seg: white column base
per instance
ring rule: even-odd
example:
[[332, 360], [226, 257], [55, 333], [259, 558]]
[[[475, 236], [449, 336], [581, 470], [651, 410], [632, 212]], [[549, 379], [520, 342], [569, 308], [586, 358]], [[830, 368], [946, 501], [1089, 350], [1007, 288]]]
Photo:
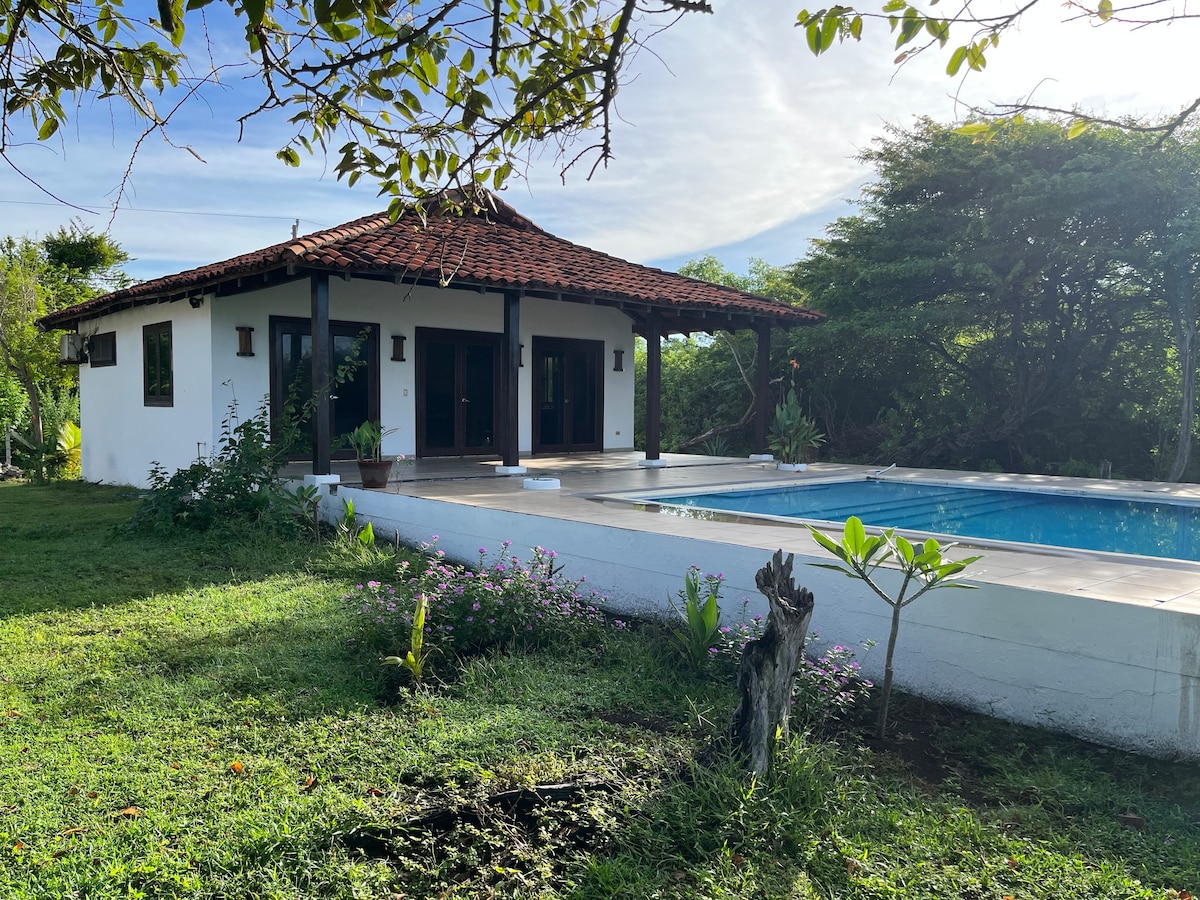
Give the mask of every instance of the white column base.
[[652, 468], [661, 468], [666, 467], [666, 461], [661, 459], [642, 459], [638, 461], [639, 467]]
[[751, 454], [749, 457], [749, 461], [756, 462], [770, 462], [774, 460], [773, 454], [768, 453], [764, 454]]
[[495, 467], [496, 474], [501, 475], [521, 475], [526, 474], [527, 468], [523, 466], [510, 466], [500, 465]]
[[305, 474], [302, 482], [306, 485], [336, 485], [340, 483], [340, 476], [337, 474], [325, 474], [321, 475], [311, 474]]

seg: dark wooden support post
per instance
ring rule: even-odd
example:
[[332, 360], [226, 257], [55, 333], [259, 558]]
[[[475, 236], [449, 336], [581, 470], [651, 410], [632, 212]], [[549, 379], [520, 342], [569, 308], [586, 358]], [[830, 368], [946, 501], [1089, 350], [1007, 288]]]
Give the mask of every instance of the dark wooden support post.
[[645, 437], [645, 459], [649, 462], [658, 461], [660, 457], [661, 443], [661, 329], [659, 315], [657, 309], [651, 309], [646, 319], [647, 362], [646, 367], [646, 408]]
[[754, 454], [760, 455], [769, 453], [768, 444], [768, 431], [772, 408], [770, 400], [770, 366], [771, 324], [767, 322], [759, 325], [757, 331], [758, 336], [755, 379], [755, 413]]
[[315, 405], [313, 424], [313, 475], [329, 475], [331, 466], [332, 420], [330, 401], [330, 383], [331, 377], [329, 307], [329, 277], [327, 273], [319, 273], [311, 276], [312, 387]]
[[519, 371], [521, 360], [520, 330], [519, 326], [520, 292], [509, 291], [504, 293], [504, 316], [503, 320], [504, 334], [502, 361], [504, 384], [504, 418], [505, 424], [502, 451], [503, 466], [507, 468], [519, 467]]

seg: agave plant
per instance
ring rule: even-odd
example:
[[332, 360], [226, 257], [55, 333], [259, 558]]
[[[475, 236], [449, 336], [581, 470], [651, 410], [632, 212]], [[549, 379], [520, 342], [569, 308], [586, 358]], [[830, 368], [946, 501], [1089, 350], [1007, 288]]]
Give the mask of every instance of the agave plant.
[[783, 401], [776, 406], [775, 413], [768, 435], [768, 445], [777, 459], [786, 464], [796, 464], [804, 461], [808, 452], [820, 447], [825, 441], [825, 435], [819, 431], [815, 422], [804, 414], [793, 388]]

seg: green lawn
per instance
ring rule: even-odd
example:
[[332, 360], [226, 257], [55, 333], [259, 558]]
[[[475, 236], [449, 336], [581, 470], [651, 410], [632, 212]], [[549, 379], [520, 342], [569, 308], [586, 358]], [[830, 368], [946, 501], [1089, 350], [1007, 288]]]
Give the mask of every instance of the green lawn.
[[[115, 898], [720, 897], [1165, 898], [1200, 885], [1200, 777], [1195, 766], [1158, 762], [902, 699], [896, 750], [875, 750], [856, 732], [821, 738], [805, 734], [782, 747], [773, 776], [756, 784], [706, 748], [731, 711], [733, 685], [727, 668], [693, 677], [654, 628], [613, 631], [598, 642], [435, 665], [441, 680], [416, 693], [361, 644], [361, 620], [341, 595], [367, 577], [387, 577], [378, 562], [365, 572], [350, 554], [248, 532], [225, 538], [132, 535], [123, 530], [137, 498], [117, 488], [0, 485], [0, 899]], [[568, 783], [582, 786], [566, 800], [538, 803], [523, 787]]]

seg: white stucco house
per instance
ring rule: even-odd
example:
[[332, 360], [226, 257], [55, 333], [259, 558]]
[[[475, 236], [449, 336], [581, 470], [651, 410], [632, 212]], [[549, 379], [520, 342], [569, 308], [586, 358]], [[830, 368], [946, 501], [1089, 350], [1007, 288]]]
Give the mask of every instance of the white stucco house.
[[[809, 310], [616, 259], [550, 235], [492, 196], [483, 207], [457, 214], [414, 210], [393, 221], [385, 212], [216, 263], [138, 284], [47, 316], [40, 327], [75, 333], [66, 342], [79, 362], [84, 476], [87, 480], [145, 485], [152, 460], [173, 471], [213, 451], [234, 397], [244, 417], [265, 402], [277, 422], [289, 397], [316, 400], [311, 423], [313, 473], [327, 473], [340, 436], [368, 419], [397, 430], [385, 438], [384, 453], [423, 456], [494, 456], [507, 467], [518, 468], [520, 455], [633, 448], [634, 426], [634, 336], [752, 328], [759, 333], [758, 445], [765, 448], [767, 416], [766, 364], [771, 328], [820, 323], [822, 316]], [[658, 339], [648, 342], [646, 457], [658, 460]], [[331, 387], [331, 375], [351, 359], [359, 361], [351, 376]]]

